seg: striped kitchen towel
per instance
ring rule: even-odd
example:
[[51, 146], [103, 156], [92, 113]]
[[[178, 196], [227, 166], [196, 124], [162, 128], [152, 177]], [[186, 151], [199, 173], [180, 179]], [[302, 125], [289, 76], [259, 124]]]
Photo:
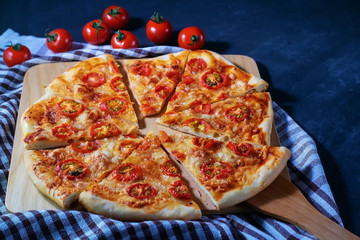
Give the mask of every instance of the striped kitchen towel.
[[[110, 45], [100, 46], [95, 46], [82, 43], [74, 43], [72, 49], [65, 53], [55, 54], [47, 49], [44, 38], [38, 38], [31, 36], [22, 36], [8, 28], [0, 37], [0, 150], [0, 239], [33, 239], [37, 238], [52, 239], [95, 239], [144, 238], [167, 239], [281, 239], [316, 239], [312, 235], [293, 225], [253, 212], [238, 214], [227, 214], [207, 215], [196, 221], [159, 221], [125, 222], [89, 213], [72, 210], [39, 210], [11, 213], [7, 211], [4, 203], [5, 199], [16, 120], [21, 93], [23, 80], [25, 73], [30, 67], [43, 63], [82, 60], [105, 53], [111, 54], [117, 58], [132, 58], [149, 57], [183, 50], [176, 47], [160, 46], [127, 50], [113, 50]], [[342, 225], [341, 219], [317, 152], [315, 143], [306, 132], [297, 125], [292, 118], [275, 103], [273, 102], [275, 122], [281, 144], [291, 150], [292, 156], [288, 163], [289, 172], [292, 180], [314, 206], [327, 217]], [[20, 65], [9, 68], [3, 63], [3, 53], [6, 45], [10, 40], [14, 43], [20, 42], [30, 48], [32, 55], [32, 59]]]

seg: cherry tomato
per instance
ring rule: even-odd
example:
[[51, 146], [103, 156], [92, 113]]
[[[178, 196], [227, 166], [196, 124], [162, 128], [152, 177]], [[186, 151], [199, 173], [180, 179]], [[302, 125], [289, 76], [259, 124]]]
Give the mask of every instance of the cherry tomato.
[[152, 72], [152, 69], [150, 65], [146, 63], [145, 64], [141, 64], [137, 65], [131, 67], [131, 70], [134, 74], [142, 76], [150, 76]]
[[153, 186], [147, 183], [138, 183], [132, 185], [126, 189], [127, 192], [130, 196], [141, 200], [149, 198], [155, 195], [157, 191], [156, 190]]
[[62, 139], [66, 139], [74, 133], [74, 130], [72, 125], [65, 123], [64, 124], [57, 126], [52, 129], [52, 134], [56, 137]]
[[163, 44], [169, 41], [171, 38], [173, 32], [173, 28], [171, 24], [162, 16], [160, 16], [158, 12], [154, 12], [154, 13], [151, 18], [148, 22], [146, 26], [146, 34], [150, 41], [151, 41], [156, 44]]
[[170, 160], [166, 160], [165, 162], [161, 164], [161, 169], [163, 174], [168, 176], [175, 177], [180, 177], [180, 175], [176, 167], [174, 166], [173, 165]]
[[20, 45], [22, 44], [18, 43], [10, 46], [4, 51], [3, 56], [4, 63], [9, 67], [19, 64], [30, 59], [31, 58], [31, 54], [30, 50], [24, 45]]
[[65, 99], [57, 104], [57, 110], [63, 115], [70, 118], [74, 118], [76, 117], [83, 112], [84, 108], [84, 106], [83, 104], [71, 99]]
[[193, 73], [204, 71], [207, 67], [207, 64], [204, 59], [200, 58], [193, 58], [187, 62], [187, 66], [190, 72]]
[[210, 149], [214, 147], [216, 143], [213, 139], [211, 139], [195, 137], [192, 141], [194, 145], [198, 146], [198, 147], [206, 149]]
[[179, 199], [191, 199], [191, 194], [188, 189], [186, 185], [180, 180], [178, 180], [174, 182], [170, 185], [169, 191], [171, 194], [173, 196]]
[[159, 131], [159, 138], [162, 143], [171, 142], [171, 139], [165, 131]]
[[116, 92], [122, 92], [126, 90], [126, 87], [124, 83], [123, 84], [123, 80], [122, 77], [118, 76], [117, 76], [113, 78], [110, 83], [110, 87]]
[[92, 87], [98, 87], [102, 85], [106, 82], [106, 79], [104, 75], [100, 73], [94, 72], [90, 72], [81, 79], [81, 80], [89, 86]]
[[199, 104], [201, 105], [197, 105], [194, 109], [195, 112], [206, 114], [210, 114], [211, 112], [211, 104]]
[[86, 24], [85, 25], [82, 30], [82, 34], [85, 41], [91, 44], [102, 44], [106, 42], [109, 39], [110, 35], [110, 29], [107, 24], [98, 19], [91, 21]]
[[56, 167], [56, 171], [62, 178], [66, 178], [70, 180], [72, 180], [84, 177], [89, 170], [89, 168], [84, 163], [79, 161], [75, 159], [68, 159], [58, 163]]
[[204, 176], [205, 176], [206, 180], [208, 180], [214, 177], [215, 177], [218, 179], [222, 179], [227, 177], [228, 175], [232, 170], [232, 169], [231, 165], [225, 162], [217, 161], [210, 161], [208, 162], [207, 162], [201, 166], [201, 171]]
[[183, 48], [193, 50], [200, 49], [204, 46], [206, 39], [205, 34], [200, 28], [195, 26], [190, 26], [192, 27], [188, 27], [181, 30], [178, 36], [178, 43], [181, 48]]
[[124, 28], [127, 24], [129, 20], [129, 15], [126, 9], [120, 6], [114, 5], [107, 7], [104, 11], [102, 17], [103, 22], [104, 22], [113, 30], [118, 30]]
[[72, 149], [78, 152], [83, 153], [88, 153], [94, 151], [95, 151], [100, 148], [100, 142], [96, 140], [94, 141], [82, 141], [76, 142], [72, 144], [71, 145]]
[[112, 173], [112, 176], [119, 181], [124, 182], [134, 181], [138, 179], [142, 175], [142, 171], [141, 167], [135, 164], [131, 163], [123, 163], [119, 165], [118, 165]]
[[161, 85], [157, 85], [154, 90], [156, 95], [160, 98], [162, 99], [166, 99], [171, 92], [172, 89], [168, 86]]
[[118, 97], [111, 97], [113, 98], [106, 99], [101, 102], [100, 105], [101, 110], [102, 110], [107, 113], [113, 115], [117, 115], [124, 111], [127, 107], [128, 103], [125, 99]]
[[91, 126], [90, 131], [90, 135], [91, 135], [93, 139], [99, 139], [116, 136], [120, 135], [121, 133], [117, 126], [115, 124], [103, 122], [98, 122]]
[[65, 52], [71, 49], [73, 40], [71, 35], [67, 30], [63, 29], [56, 29], [51, 31], [45, 35], [47, 47], [52, 51], [56, 53]]
[[131, 140], [123, 140], [119, 145], [119, 151], [126, 157], [132, 153], [140, 144], [141, 143]]
[[230, 141], [227, 146], [229, 149], [233, 151], [236, 155], [243, 156], [248, 156], [252, 150], [254, 148], [252, 144], [248, 143], [244, 143], [236, 144]]
[[201, 80], [202, 85], [208, 89], [215, 90], [227, 85], [229, 81], [228, 77], [224, 74], [212, 69], [212, 70], [207, 71], [206, 73], [202, 75]]
[[125, 30], [119, 30], [112, 36], [111, 40], [111, 44], [112, 48], [117, 49], [121, 48], [122, 49], [138, 48], [138, 40], [136, 36], [130, 32]]
[[241, 104], [241, 105], [227, 109], [225, 113], [225, 116], [229, 119], [236, 122], [242, 122], [243, 120], [248, 119], [253, 115], [253, 111], [252, 108], [249, 107], [244, 104]]

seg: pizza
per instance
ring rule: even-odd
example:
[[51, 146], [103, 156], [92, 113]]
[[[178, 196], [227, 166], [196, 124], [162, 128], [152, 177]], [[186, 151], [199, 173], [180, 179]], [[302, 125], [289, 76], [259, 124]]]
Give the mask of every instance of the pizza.
[[131, 153], [143, 140], [141, 137], [129, 137], [119, 136], [100, 140], [75, 142], [68, 146], [61, 148], [46, 150], [25, 150], [23, 157], [26, 169], [31, 179], [39, 191], [63, 208], [69, 208], [78, 198], [81, 192], [85, 190], [89, 185], [99, 182]]
[[273, 112], [270, 94], [265, 92], [248, 94], [240, 97], [229, 98], [223, 101], [212, 103], [200, 104], [194, 107], [179, 111], [175, 111], [167, 112], [159, 119], [158, 123], [176, 130], [198, 136], [208, 138], [212, 138], [216, 140], [227, 141], [231, 140], [236, 141], [247, 141], [266, 145], [270, 145], [270, 139], [273, 120]]
[[240, 69], [217, 53], [206, 50], [198, 50], [190, 52], [189, 54], [184, 73], [183, 73], [181, 82], [177, 85], [175, 92], [168, 104], [166, 112], [177, 111], [189, 108], [196, 107], [197, 105], [217, 102], [229, 98], [241, 96], [247, 93], [254, 92], [261, 92], [266, 90], [268, 86], [267, 82], [255, 76]]
[[191, 178], [189, 181], [195, 181], [198, 186], [196, 189], [201, 194], [210, 196], [211, 202], [203, 203], [210, 210], [216, 210], [228, 208], [245, 200], [250, 198], [268, 186], [280, 173], [284, 168], [290, 156], [289, 150], [284, 147], [274, 147], [246, 142], [223, 142], [212, 139], [196, 137], [185, 135], [179, 133], [175, 135], [168, 135], [164, 132], [160, 132], [162, 143], [168, 153], [175, 159], [180, 162], [179, 166], [183, 167], [185, 171], [189, 171]]
[[156, 114], [160, 112], [167, 99], [181, 78], [189, 52], [188, 50], [182, 51], [182, 52], [164, 55], [155, 58], [147, 59], [130, 59], [124, 61], [129, 82], [129, 86], [134, 96], [137, 101], [142, 115], [144, 116], [148, 116]]
[[[270, 93], [265, 92], [268, 85], [264, 80], [243, 71], [216, 53], [206, 50], [186, 51], [145, 59], [128, 59], [117, 62], [111, 55], [107, 54], [81, 61], [52, 81], [45, 89], [45, 94], [24, 112], [21, 119], [21, 125], [25, 147], [23, 158], [28, 174], [38, 190], [61, 207], [67, 209], [77, 204], [82, 205], [87, 211], [122, 220], [133, 221], [171, 219], [193, 220], [201, 218], [203, 210], [221, 210], [235, 205], [253, 196], [271, 183], [285, 166], [291, 154], [285, 147], [271, 147], [270, 136], [273, 123], [273, 111]], [[148, 116], [156, 129], [155, 120], [171, 135], [161, 130], [157, 136], [150, 131], [144, 138], [140, 131], [144, 124], [138, 121]], [[136, 100], [140, 113], [133, 107]]]
[[181, 180], [180, 176], [169, 157], [160, 146], [160, 142], [157, 136], [149, 133], [141, 144], [128, 158], [115, 168], [115, 170], [99, 183], [92, 185], [80, 194], [80, 202], [88, 211], [118, 219], [133, 221], [137, 221], [145, 219], [151, 220], [162, 219], [175, 219], [190, 220], [202, 218], [200, 209], [192, 199], [191, 194], [185, 183]]

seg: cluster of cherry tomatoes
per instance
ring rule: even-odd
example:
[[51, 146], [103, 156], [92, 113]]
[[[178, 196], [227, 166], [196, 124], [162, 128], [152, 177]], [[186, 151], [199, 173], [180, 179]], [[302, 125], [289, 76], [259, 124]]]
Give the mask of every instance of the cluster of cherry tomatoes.
[[[138, 47], [138, 40], [136, 36], [129, 31], [123, 30], [129, 22], [129, 15], [126, 9], [120, 6], [113, 5], [106, 8], [103, 13], [102, 19], [96, 19], [86, 23], [82, 30], [82, 34], [85, 41], [91, 44], [99, 45], [105, 43], [110, 39], [111, 31], [115, 31], [111, 38], [111, 44], [112, 48], [120, 48], [125, 49]], [[149, 40], [156, 44], [164, 44], [170, 41], [173, 34], [173, 28], [170, 22], [157, 12], [155, 12], [146, 25], [146, 34]], [[65, 52], [71, 49], [73, 40], [71, 35], [66, 29], [54, 29], [45, 34], [47, 47], [52, 51], [56, 53]], [[181, 30], [178, 36], [178, 45], [183, 48], [193, 50], [202, 48], [205, 43], [205, 34], [199, 27], [191, 26]], [[14, 45], [9, 46], [4, 52], [3, 58], [6, 65], [10, 67], [23, 62], [31, 58], [31, 53], [27, 47], [18, 43]]]

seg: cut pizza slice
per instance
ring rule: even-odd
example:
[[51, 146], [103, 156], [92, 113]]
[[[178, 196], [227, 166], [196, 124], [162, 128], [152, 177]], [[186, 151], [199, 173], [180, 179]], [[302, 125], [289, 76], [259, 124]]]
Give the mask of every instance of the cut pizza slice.
[[90, 186], [80, 194], [80, 202], [88, 211], [113, 218], [130, 221], [177, 219], [189, 220], [201, 218], [201, 212], [197, 204], [192, 200], [192, 196], [187, 187], [181, 179], [179, 174], [168, 156], [160, 146], [160, 142], [157, 136], [150, 133], [145, 138], [141, 145], [121, 164], [116, 167], [114, 171], [98, 184]]
[[23, 159], [28, 174], [38, 190], [46, 196], [51, 199], [63, 208], [68, 208], [78, 199], [80, 192], [90, 185], [100, 181], [130, 154], [141, 143], [143, 139], [139, 137], [132, 137], [132, 138], [120, 136], [120, 137], [91, 141], [77, 142], [67, 147], [49, 150], [27, 150], [24, 152]]
[[268, 86], [268, 83], [258, 77], [255, 76], [240, 69], [220, 55], [208, 50], [198, 50], [190, 52], [186, 65], [185, 70], [182, 76], [182, 80], [177, 86], [174, 94], [168, 104], [166, 112], [179, 111], [196, 106], [200, 104], [212, 103], [230, 98], [241, 96], [250, 92], [261, 92], [266, 90]]
[[136, 124], [138, 123], [136, 115], [128, 92], [126, 86], [123, 81], [123, 76], [120, 72], [119, 67], [112, 55], [106, 54], [100, 56], [87, 59], [78, 63], [52, 81], [46, 89], [46, 93], [52, 95], [56, 94], [61, 96], [65, 96], [87, 104], [91, 108], [100, 108], [111, 116], [120, 117]]
[[158, 121], [159, 124], [166, 126], [179, 131], [191, 134], [196, 136], [208, 138], [214, 138], [215, 140], [226, 141], [230, 140], [235, 141], [245, 141], [257, 143], [265, 145], [270, 145], [270, 139], [273, 121], [273, 113], [271, 97], [269, 93], [265, 92], [248, 94], [241, 97], [231, 98], [215, 103], [200, 103], [194, 107], [186, 109], [182, 111], [173, 111], [165, 113]]
[[[32, 105], [24, 112], [22, 117], [21, 126], [24, 138], [23, 140], [26, 149], [45, 149], [68, 145], [75, 141], [84, 140], [91, 140], [120, 135], [127, 135], [138, 132], [138, 125], [126, 119], [128, 115], [130, 119], [132, 114], [123, 113], [123, 118], [117, 116], [109, 113], [99, 108], [91, 108], [87, 103], [83, 103], [79, 101], [68, 97], [64, 97], [54, 94], [48, 93]], [[127, 106], [123, 105], [124, 109]]]
[[[182, 170], [189, 173], [188, 181], [193, 183], [198, 187], [194, 188], [194, 196], [209, 196], [209, 201], [201, 204], [207, 210], [215, 210], [224, 209], [235, 205], [255, 195], [264, 189], [277, 177], [286, 165], [287, 160], [290, 158], [290, 151], [284, 147], [273, 147], [245, 142], [237, 143], [231, 141], [225, 142], [179, 134], [169, 136], [164, 132], [160, 132], [160, 138], [165, 149], [173, 158], [177, 160]], [[205, 199], [201, 197], [200, 200]]]
[[138, 103], [140, 111], [143, 116], [148, 116], [156, 114], [160, 112], [169, 95], [170, 95], [181, 78], [189, 52], [188, 50], [180, 52], [164, 55], [149, 59], [144, 59], [124, 60], [125, 68], [127, 72], [130, 88], [134, 96]]

